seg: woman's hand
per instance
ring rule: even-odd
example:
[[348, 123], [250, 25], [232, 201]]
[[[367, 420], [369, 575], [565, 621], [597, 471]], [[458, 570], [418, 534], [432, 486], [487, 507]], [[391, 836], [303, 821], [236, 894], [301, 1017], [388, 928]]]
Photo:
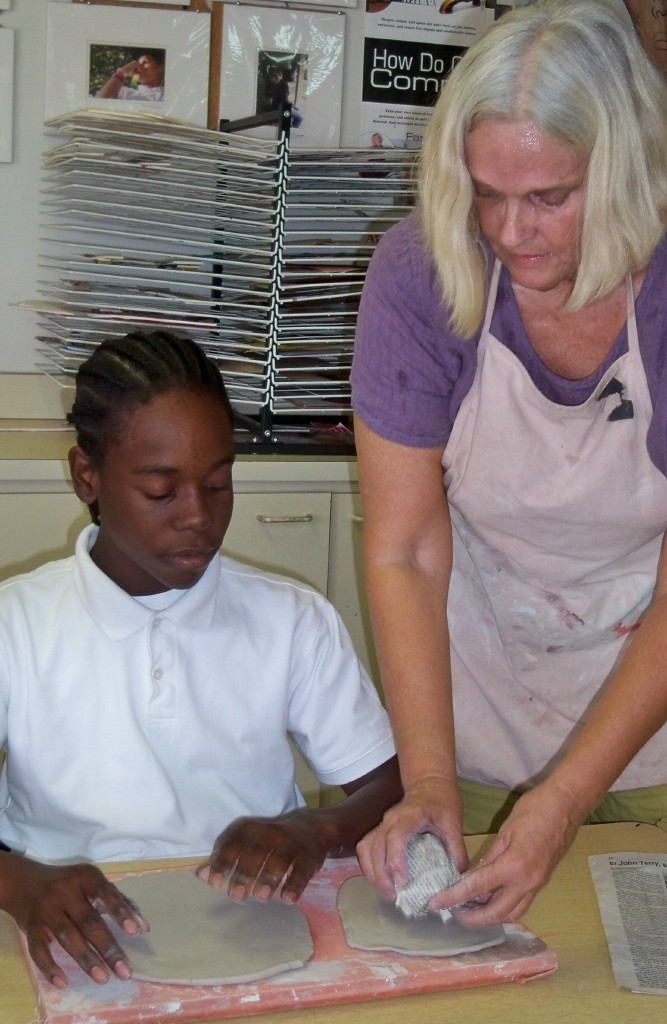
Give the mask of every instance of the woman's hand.
[[434, 911], [446, 908], [451, 909], [458, 920], [471, 926], [498, 924], [516, 920], [523, 915], [573, 841], [583, 816], [577, 813], [574, 803], [567, 793], [550, 783], [543, 783], [526, 793], [519, 799], [484, 857], [467, 872], [463, 878], [430, 901], [429, 908]]
[[462, 835], [462, 813], [461, 800], [455, 784], [438, 777], [421, 779], [407, 791], [402, 801], [385, 813], [383, 821], [358, 844], [357, 851], [360, 865], [365, 877], [389, 899], [394, 900], [396, 888], [407, 881], [405, 852], [408, 840], [415, 834], [429, 832], [439, 836], [443, 841], [450, 856], [461, 872], [468, 866], [468, 858]]
[[225, 889], [232, 898], [243, 901], [251, 895], [261, 900], [268, 900], [278, 893], [286, 902], [295, 902], [302, 894], [313, 875], [321, 868], [328, 853], [328, 837], [325, 829], [319, 827], [316, 812], [303, 809], [278, 819], [240, 818], [231, 823], [218, 837], [209, 860], [197, 870], [198, 876], [216, 888]]
[[93, 865], [81, 864], [63, 867], [49, 866], [12, 854], [1, 854], [0, 859], [0, 890], [3, 908], [12, 916], [25, 935], [31, 957], [44, 976], [59, 989], [67, 986], [65, 974], [57, 965], [50, 951], [50, 943], [55, 940], [94, 982], [105, 983], [112, 973], [122, 980], [132, 975], [131, 965], [102, 918], [102, 912], [108, 913], [128, 936], [147, 931], [148, 926], [133, 903], [128, 899]]

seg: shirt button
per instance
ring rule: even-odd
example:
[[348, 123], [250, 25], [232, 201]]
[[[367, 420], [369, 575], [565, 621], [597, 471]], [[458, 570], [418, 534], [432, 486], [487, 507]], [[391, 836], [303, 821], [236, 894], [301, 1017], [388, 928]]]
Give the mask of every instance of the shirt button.
[[158, 629], [161, 625], [162, 619], [158, 617], [153, 620], [153, 627], [154, 629]]
[[159, 680], [161, 679], [163, 675], [163, 671], [162, 670], [158, 668], [153, 671], [152, 675], [155, 680]]

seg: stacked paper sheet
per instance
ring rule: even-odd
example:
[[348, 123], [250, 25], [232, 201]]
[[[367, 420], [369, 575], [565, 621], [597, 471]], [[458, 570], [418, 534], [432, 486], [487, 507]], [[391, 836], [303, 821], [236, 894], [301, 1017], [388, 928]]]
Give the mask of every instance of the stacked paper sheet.
[[289, 150], [287, 137], [264, 140], [242, 132], [216, 132], [152, 116], [80, 111], [47, 122], [47, 135], [56, 141], [46, 154], [42, 241], [44, 274], [38, 299], [22, 304], [38, 311], [45, 371], [67, 383], [84, 357], [103, 339], [137, 329], [165, 329], [185, 332], [202, 344], [223, 371], [233, 404], [243, 413], [267, 417], [339, 415], [350, 411], [349, 375], [357, 309], [368, 262], [381, 234], [409, 212], [415, 198], [411, 154], [401, 150]]

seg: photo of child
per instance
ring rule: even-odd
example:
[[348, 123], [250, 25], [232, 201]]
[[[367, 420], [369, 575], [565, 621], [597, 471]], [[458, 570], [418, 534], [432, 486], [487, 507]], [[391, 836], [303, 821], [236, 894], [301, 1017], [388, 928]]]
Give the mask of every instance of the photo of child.
[[101, 44], [91, 44], [89, 51], [89, 97], [94, 98], [162, 102], [164, 98], [165, 86], [166, 50], [157, 48]]

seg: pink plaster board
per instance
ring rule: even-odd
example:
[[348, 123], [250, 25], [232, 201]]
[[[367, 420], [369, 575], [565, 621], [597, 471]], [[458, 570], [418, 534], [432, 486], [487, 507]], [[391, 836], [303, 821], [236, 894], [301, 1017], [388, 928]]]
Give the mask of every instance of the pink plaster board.
[[167, 1021], [184, 1022], [262, 1014], [291, 1008], [353, 1002], [515, 981], [522, 982], [550, 974], [558, 967], [555, 953], [522, 925], [506, 925], [507, 939], [503, 944], [468, 954], [445, 958], [405, 956], [394, 952], [366, 952], [348, 948], [336, 906], [336, 893], [345, 878], [360, 873], [355, 858], [329, 862], [311, 882], [299, 905], [309, 921], [315, 954], [307, 966], [253, 983], [212, 986], [187, 986], [112, 979], [103, 986], [95, 985], [58, 950], [53, 951], [68, 977], [68, 988], [62, 991], [54, 988], [39, 975], [21, 942], [36, 996], [39, 1020], [45, 1024], [162, 1024]]

